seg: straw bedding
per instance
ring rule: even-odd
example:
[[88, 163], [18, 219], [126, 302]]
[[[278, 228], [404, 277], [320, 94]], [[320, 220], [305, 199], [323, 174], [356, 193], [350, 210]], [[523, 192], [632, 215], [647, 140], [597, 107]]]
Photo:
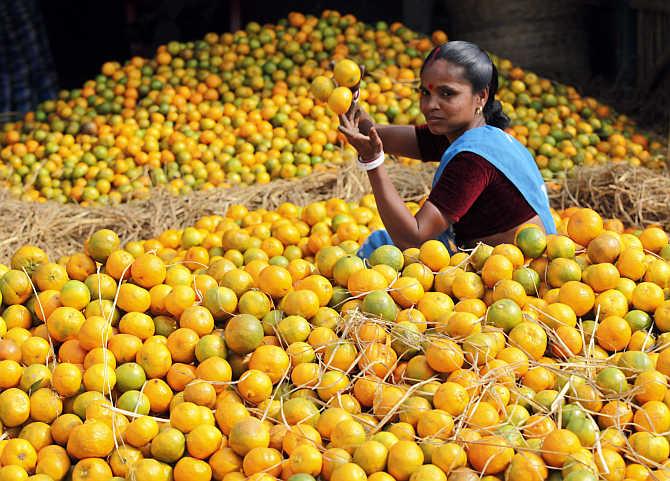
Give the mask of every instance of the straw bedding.
[[[343, 167], [326, 169], [299, 180], [279, 180], [266, 185], [196, 192], [186, 196], [176, 197], [161, 189], [155, 190], [148, 200], [135, 201], [112, 207], [87, 207], [49, 203], [26, 203], [11, 197], [7, 191], [0, 190], [0, 262], [7, 262], [12, 253], [21, 245], [31, 244], [41, 246], [54, 259], [80, 249], [85, 239], [98, 229], [107, 228], [115, 230], [124, 242], [153, 237], [168, 228], [178, 228], [191, 225], [204, 215], [224, 213], [229, 205], [240, 203], [251, 209], [262, 207], [272, 210], [285, 201], [303, 205], [313, 201], [337, 197], [350, 201], [356, 200], [371, 190], [363, 172], [351, 165]], [[656, 222], [670, 229], [670, 177], [665, 173], [620, 165], [583, 169], [576, 169], [570, 177], [551, 190], [550, 197], [555, 209], [576, 205], [592, 207], [606, 217], [617, 217], [629, 225], [644, 225]], [[389, 162], [389, 173], [403, 199], [416, 201], [428, 193], [436, 164], [408, 166]]]

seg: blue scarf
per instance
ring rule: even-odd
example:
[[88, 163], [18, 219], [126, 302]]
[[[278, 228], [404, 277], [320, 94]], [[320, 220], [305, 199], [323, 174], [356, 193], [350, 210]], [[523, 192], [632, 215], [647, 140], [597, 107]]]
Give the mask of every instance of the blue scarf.
[[519, 142], [501, 129], [488, 125], [468, 130], [456, 139], [445, 151], [433, 179], [433, 188], [437, 183], [444, 170], [452, 159], [459, 153], [465, 151], [474, 153], [484, 158], [505, 175], [515, 186], [524, 198], [541, 219], [547, 234], [556, 234], [556, 227], [550, 209], [545, 183], [530, 152]]

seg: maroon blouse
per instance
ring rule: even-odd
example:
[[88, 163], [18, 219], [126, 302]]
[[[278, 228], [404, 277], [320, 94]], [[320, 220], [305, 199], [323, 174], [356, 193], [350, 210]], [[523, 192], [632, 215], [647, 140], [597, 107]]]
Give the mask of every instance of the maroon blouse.
[[[535, 212], [511, 181], [483, 157], [471, 152], [459, 152], [448, 164], [428, 198], [453, 225], [456, 238], [460, 242], [473, 240], [509, 230], [535, 216]], [[432, 134], [425, 125], [415, 127], [422, 160], [439, 162], [450, 142], [445, 137]]]

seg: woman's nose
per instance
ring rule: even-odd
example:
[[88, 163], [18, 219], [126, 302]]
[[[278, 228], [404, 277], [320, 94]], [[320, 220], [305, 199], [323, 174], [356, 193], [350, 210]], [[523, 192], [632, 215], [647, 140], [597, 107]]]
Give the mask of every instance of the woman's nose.
[[436, 110], [439, 108], [437, 98], [435, 95], [430, 94], [430, 95], [424, 97], [424, 104], [425, 108], [427, 111]]

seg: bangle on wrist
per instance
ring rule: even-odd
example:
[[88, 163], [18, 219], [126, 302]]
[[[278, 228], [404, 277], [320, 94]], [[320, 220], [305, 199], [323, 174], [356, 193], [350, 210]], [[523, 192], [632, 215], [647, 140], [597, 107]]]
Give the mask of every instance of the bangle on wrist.
[[385, 159], [384, 151], [382, 150], [376, 157], [369, 161], [363, 161], [359, 155], [358, 159], [358, 163], [357, 161], [358, 167], [362, 170], [369, 171], [377, 168], [383, 164]]

